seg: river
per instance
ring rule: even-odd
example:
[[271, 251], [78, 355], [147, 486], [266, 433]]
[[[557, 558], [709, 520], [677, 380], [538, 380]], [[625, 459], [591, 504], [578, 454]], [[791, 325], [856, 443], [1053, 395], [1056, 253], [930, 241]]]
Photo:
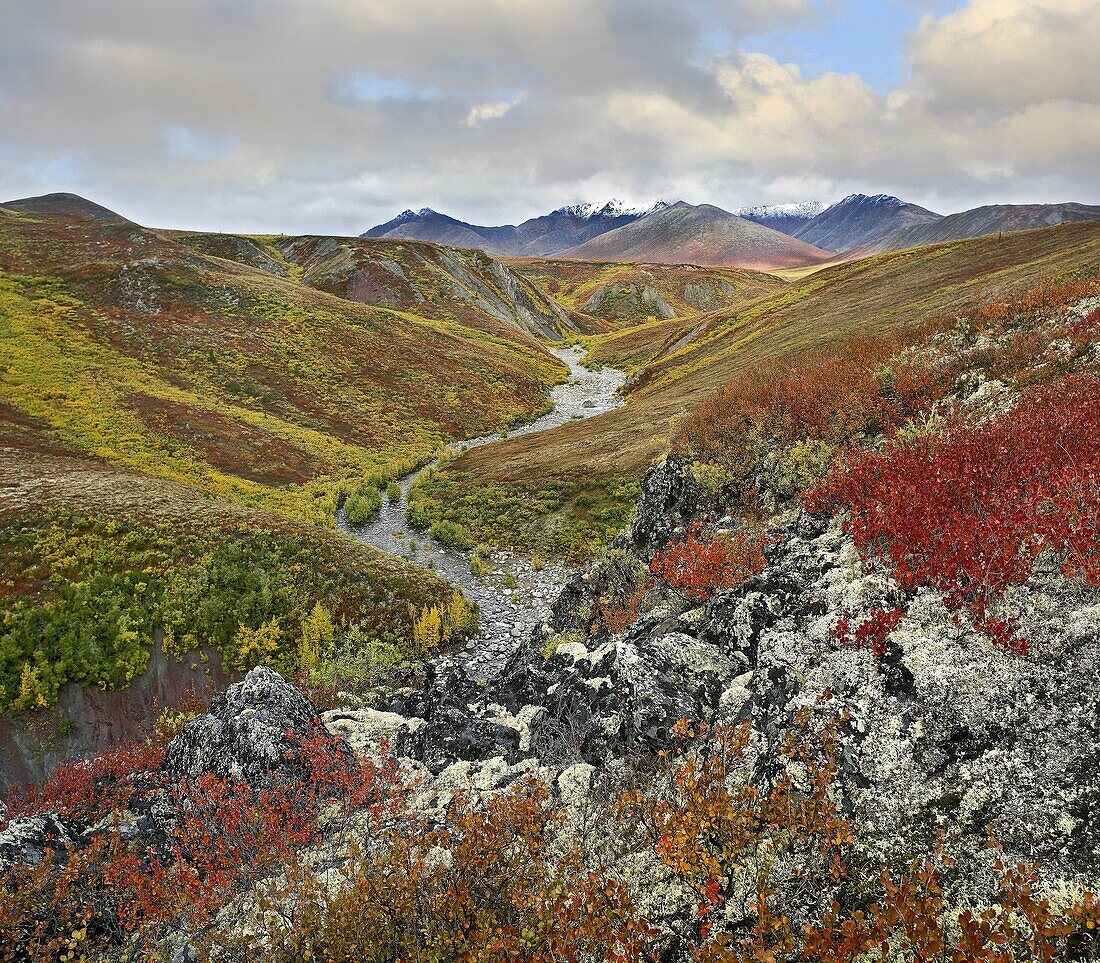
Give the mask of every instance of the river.
[[[423, 532], [411, 531], [405, 517], [405, 506], [409, 492], [421, 473], [432, 466], [426, 466], [400, 479], [402, 498], [400, 502], [385, 501], [377, 516], [365, 526], [352, 526], [342, 511], [336, 521], [340, 530], [383, 551], [402, 556], [433, 569], [479, 606], [480, 631], [463, 652], [444, 657], [446, 661], [461, 660], [471, 675], [487, 677], [507, 659], [521, 639], [528, 637], [533, 627], [549, 615], [549, 606], [572, 573], [562, 565], [548, 563], [536, 569], [526, 557], [506, 551], [494, 551], [485, 557], [490, 569], [486, 575], [472, 575], [470, 568], [472, 552], [446, 547]], [[507, 433], [480, 437], [462, 443], [464, 449], [488, 445], [508, 437], [538, 432], [605, 412], [620, 405], [625, 375], [616, 369], [589, 370], [582, 365], [586, 352], [578, 347], [551, 349], [569, 367], [569, 381], [551, 388], [552, 409], [532, 422]]]

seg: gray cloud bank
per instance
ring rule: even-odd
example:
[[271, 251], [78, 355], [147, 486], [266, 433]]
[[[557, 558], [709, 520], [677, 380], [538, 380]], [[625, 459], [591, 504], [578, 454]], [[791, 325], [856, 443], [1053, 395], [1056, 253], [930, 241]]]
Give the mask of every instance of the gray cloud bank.
[[853, 73], [811, 77], [752, 49], [747, 39], [759, 31], [804, 23], [821, 13], [809, 0], [192, 0], [0, 0], [0, 198], [63, 189], [83, 193], [147, 224], [215, 229], [356, 233], [410, 205], [426, 204], [482, 224], [517, 220], [565, 202], [615, 195], [639, 202], [660, 196], [727, 205], [838, 197], [855, 190], [889, 191], [944, 211], [995, 201], [1100, 201], [1100, 4], [1093, 0], [969, 0], [951, 14], [926, 16], [908, 42], [906, 80], [883, 96]]

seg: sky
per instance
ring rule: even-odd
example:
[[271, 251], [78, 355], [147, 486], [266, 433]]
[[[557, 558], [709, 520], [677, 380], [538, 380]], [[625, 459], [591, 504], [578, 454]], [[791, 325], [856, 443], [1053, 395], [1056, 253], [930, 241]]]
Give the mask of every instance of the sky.
[[514, 223], [566, 204], [617, 197], [634, 204], [678, 199], [727, 207], [808, 200], [834, 201], [850, 193], [890, 193], [946, 214], [985, 203], [1100, 202], [1100, 0], [0, 0], [0, 199], [64, 190], [79, 193], [151, 226], [254, 232], [357, 234], [409, 207], [429, 207], [480, 224]]

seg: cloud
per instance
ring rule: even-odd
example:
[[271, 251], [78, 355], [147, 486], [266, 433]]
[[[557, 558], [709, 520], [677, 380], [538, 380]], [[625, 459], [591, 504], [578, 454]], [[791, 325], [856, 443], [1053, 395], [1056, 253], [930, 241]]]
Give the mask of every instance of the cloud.
[[515, 99], [481, 103], [471, 106], [466, 119], [466, 125], [473, 125], [486, 120], [494, 120], [505, 116], [508, 112], [525, 98], [525, 94], [521, 93]]
[[752, 50], [752, 34], [812, 22], [822, 8], [810, 0], [402, 0], [104, 0], [82, 5], [61, 0], [8, 0], [0, 43], [0, 197], [62, 189], [78, 190], [147, 223], [244, 230], [357, 232], [405, 207], [431, 206], [475, 221], [499, 223], [607, 192], [640, 201], [663, 195], [724, 204], [839, 196], [854, 190], [887, 190], [948, 209], [991, 200], [1100, 200], [1100, 96], [1098, 16], [1095, 0], [970, 0], [952, 13], [925, 17], [909, 41], [909, 72], [902, 86], [883, 97], [856, 74], [811, 75]]

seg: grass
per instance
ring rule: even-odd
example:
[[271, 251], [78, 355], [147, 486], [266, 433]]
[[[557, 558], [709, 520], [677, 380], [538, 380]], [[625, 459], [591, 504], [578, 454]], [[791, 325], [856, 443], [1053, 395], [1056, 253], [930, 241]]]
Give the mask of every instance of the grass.
[[530, 339], [510, 340], [457, 320], [353, 303], [254, 268], [198, 254], [142, 228], [24, 217], [0, 223], [0, 333], [5, 361], [0, 373], [0, 403], [42, 424], [46, 438], [140, 472], [183, 482], [248, 505], [270, 509], [301, 520], [328, 523], [345, 491], [365, 480], [386, 481], [427, 460], [447, 441], [494, 431], [535, 416], [546, 407], [546, 387], [564, 377], [565, 369]]

